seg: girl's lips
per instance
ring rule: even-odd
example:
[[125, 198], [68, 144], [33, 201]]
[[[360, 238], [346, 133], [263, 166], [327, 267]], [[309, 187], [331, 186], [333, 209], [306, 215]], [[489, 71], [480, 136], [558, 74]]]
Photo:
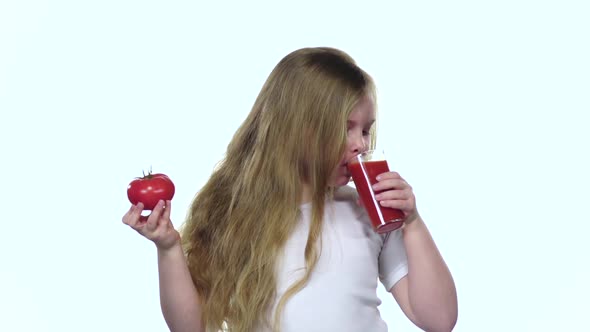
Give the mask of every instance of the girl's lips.
[[340, 166], [343, 167], [344, 173], [345, 176], [350, 177], [351, 175], [348, 169], [347, 164], [342, 165]]

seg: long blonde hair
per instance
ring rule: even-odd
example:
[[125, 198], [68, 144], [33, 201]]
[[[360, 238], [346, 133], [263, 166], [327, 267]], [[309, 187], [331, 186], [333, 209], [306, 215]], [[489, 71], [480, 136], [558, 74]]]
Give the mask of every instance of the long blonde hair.
[[230, 142], [225, 156], [201, 191], [196, 195], [181, 230], [182, 242], [193, 281], [203, 301], [203, 318], [208, 331], [250, 332], [262, 323], [269, 324], [268, 315], [277, 295], [276, 268], [278, 255], [297, 224], [304, 182], [312, 189], [312, 215], [308, 239], [304, 252], [306, 271], [302, 279], [292, 285], [281, 298], [274, 313], [273, 330], [278, 330], [281, 312], [289, 298], [302, 289], [308, 281], [320, 255], [322, 222], [325, 200], [332, 192], [329, 182], [332, 174], [340, 162], [346, 145], [348, 117], [360, 99], [367, 94], [375, 98], [375, 89], [371, 77], [356, 65], [353, 59], [344, 52], [331, 48], [303, 48], [290, 53], [279, 62], [266, 81], [251, 111]]

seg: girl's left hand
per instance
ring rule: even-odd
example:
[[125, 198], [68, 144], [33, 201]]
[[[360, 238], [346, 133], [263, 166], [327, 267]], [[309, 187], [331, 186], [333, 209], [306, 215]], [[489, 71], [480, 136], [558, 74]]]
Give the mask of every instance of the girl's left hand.
[[377, 178], [378, 182], [372, 186], [375, 192], [381, 192], [375, 196], [375, 197], [382, 206], [401, 210], [405, 215], [405, 219], [404, 223], [409, 223], [418, 218], [418, 214], [416, 204], [416, 200], [411, 186], [396, 172], [387, 172], [380, 174]]

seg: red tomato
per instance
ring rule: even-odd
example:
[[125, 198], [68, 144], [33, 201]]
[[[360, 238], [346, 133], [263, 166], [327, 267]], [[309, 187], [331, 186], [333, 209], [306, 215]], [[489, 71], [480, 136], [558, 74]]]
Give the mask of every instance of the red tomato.
[[140, 202], [144, 205], [144, 210], [153, 210], [160, 199], [161, 200], [170, 200], [173, 198], [175, 191], [175, 187], [173, 183], [167, 175], [160, 173], [151, 174], [151, 172], [146, 175], [135, 179], [128, 185], [127, 192], [129, 200], [134, 205]]

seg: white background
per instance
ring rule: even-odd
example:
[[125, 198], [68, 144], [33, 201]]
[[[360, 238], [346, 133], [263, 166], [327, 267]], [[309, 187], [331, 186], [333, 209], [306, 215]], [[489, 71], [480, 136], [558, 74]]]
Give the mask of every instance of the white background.
[[[379, 145], [387, 150], [391, 165], [414, 186], [419, 208], [453, 273], [459, 292], [460, 316], [455, 331], [590, 331], [587, 319], [590, 274], [588, 257], [590, 163], [588, 159], [590, 96], [590, 8], [587, 1], [323, 1], [262, 2], [136, 1], [0, 0], [0, 209], [0, 331], [166, 331], [159, 307], [155, 247], [120, 222], [127, 208], [126, 185], [144, 169], [167, 173], [178, 186], [173, 205], [173, 223], [180, 227], [191, 199], [223, 155], [234, 131], [245, 117], [269, 72], [284, 55], [303, 46], [330, 46], [344, 49], [375, 78], [379, 91]], [[403, 315], [389, 294], [379, 290], [384, 302], [380, 310], [392, 331], [418, 331]]]

